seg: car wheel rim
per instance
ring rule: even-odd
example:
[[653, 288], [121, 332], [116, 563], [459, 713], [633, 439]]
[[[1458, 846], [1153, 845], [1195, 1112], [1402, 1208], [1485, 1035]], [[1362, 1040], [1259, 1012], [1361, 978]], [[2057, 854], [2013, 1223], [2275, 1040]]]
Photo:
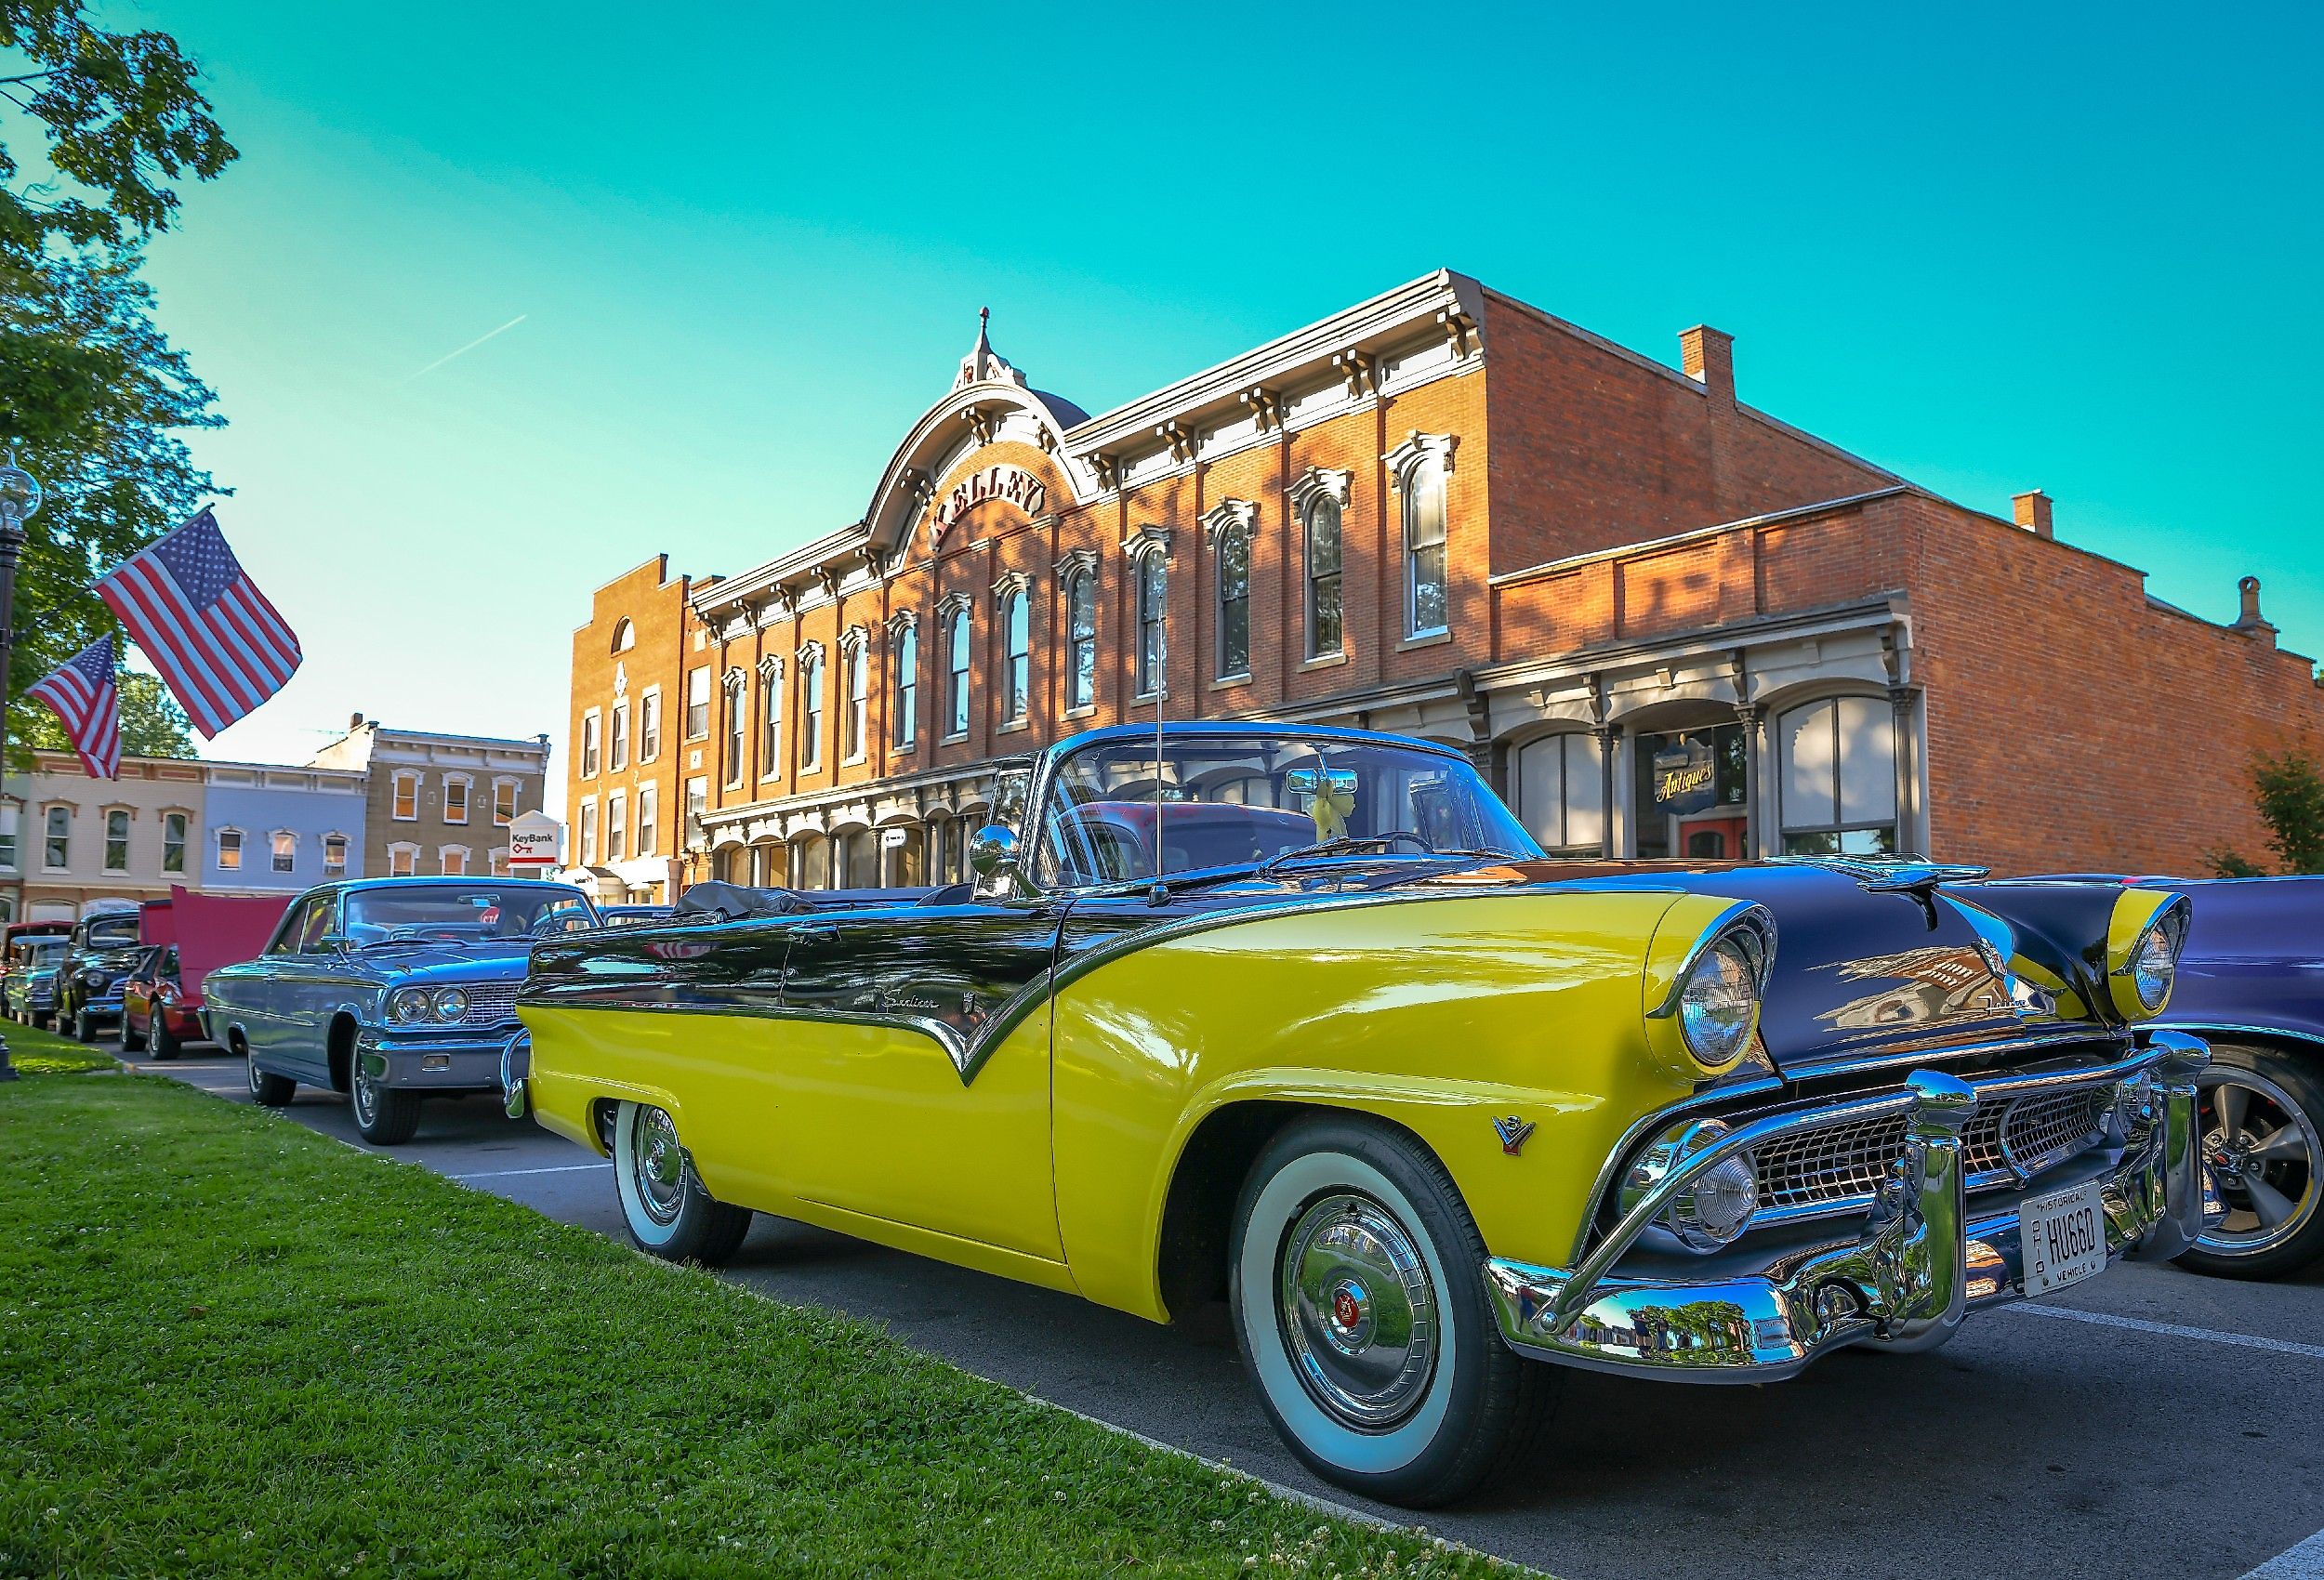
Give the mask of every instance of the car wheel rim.
[[376, 1104], [376, 1089], [373, 1079], [363, 1068], [359, 1057], [353, 1078], [351, 1094], [356, 1117], [360, 1126], [368, 1126], [374, 1122]]
[[2257, 1073], [2213, 1064], [2199, 1082], [2199, 1116], [2203, 1159], [2226, 1216], [2206, 1229], [2199, 1241], [2199, 1249], [2225, 1256], [2251, 1256], [2277, 1248], [2300, 1232], [2317, 1214], [2318, 1196], [2315, 1160], [2324, 1152], [2314, 1121], [2282, 1087]]
[[1367, 1197], [1337, 1192], [1319, 1199], [1301, 1215], [1286, 1237], [1279, 1264], [1278, 1310], [1287, 1346], [1306, 1390], [1327, 1413], [1346, 1425], [1372, 1432], [1388, 1429], [1410, 1415], [1426, 1396], [1437, 1354], [1437, 1297], [1423, 1257], [1409, 1232], [1387, 1210]]
[[633, 1139], [633, 1178], [640, 1206], [656, 1224], [666, 1225], [675, 1220], [682, 1205], [684, 1163], [672, 1119], [660, 1108], [640, 1108]]
[[246, 1073], [249, 1089], [255, 1096], [260, 1091], [261, 1073], [255, 1062], [255, 1059], [250, 1059], [247, 1067]]

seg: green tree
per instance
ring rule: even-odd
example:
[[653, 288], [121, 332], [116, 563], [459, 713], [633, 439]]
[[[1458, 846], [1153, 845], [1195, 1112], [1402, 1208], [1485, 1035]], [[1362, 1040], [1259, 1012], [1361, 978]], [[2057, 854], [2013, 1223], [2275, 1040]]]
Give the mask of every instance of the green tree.
[[[125, 755], [161, 757], [190, 758], [195, 756], [188, 718], [156, 675], [124, 670], [119, 677], [119, 708], [122, 748]], [[72, 749], [59, 721], [46, 707], [36, 702], [22, 704], [28, 717], [12, 720], [11, 732], [29, 749], [65, 751]]]
[[[2324, 874], [2324, 775], [2314, 759], [2303, 751], [2291, 750], [2279, 754], [2258, 753], [2249, 770], [2258, 814], [2269, 831], [2265, 841], [2286, 874]], [[2209, 857], [2215, 870], [2223, 876], [2265, 876], [2265, 870], [2237, 851], [2216, 851]]]
[[32, 520], [19, 575], [7, 687], [13, 736], [21, 735], [23, 689], [117, 623], [89, 589], [93, 580], [219, 492], [191, 459], [181, 431], [222, 424], [211, 394], [155, 324], [152, 291], [139, 277], [139, 243], [173, 221], [178, 179], [214, 178], [234, 157], [196, 84], [197, 69], [165, 33], [112, 33], [93, 24], [86, 0], [0, 0], [0, 97], [32, 117], [45, 136], [32, 179], [17, 152], [0, 140], [0, 446], [42, 481], [46, 502]]

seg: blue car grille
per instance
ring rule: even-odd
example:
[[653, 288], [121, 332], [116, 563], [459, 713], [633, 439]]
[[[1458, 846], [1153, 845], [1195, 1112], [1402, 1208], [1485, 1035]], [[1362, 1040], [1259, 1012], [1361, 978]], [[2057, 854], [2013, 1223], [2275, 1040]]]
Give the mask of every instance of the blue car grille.
[[521, 983], [509, 981], [463, 984], [469, 1004], [462, 1023], [473, 1025], [491, 1025], [515, 1021], [514, 1001]]

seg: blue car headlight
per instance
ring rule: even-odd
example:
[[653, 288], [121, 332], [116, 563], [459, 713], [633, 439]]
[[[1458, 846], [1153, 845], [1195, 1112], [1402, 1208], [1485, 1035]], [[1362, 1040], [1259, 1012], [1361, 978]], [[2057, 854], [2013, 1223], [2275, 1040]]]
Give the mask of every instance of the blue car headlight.
[[426, 1020], [429, 1015], [430, 995], [428, 990], [420, 988], [403, 988], [390, 994], [387, 1002], [388, 1017], [392, 1022], [414, 1023]]
[[463, 1019], [469, 1007], [469, 998], [464, 990], [456, 987], [447, 987], [435, 990], [430, 1000], [433, 1017], [442, 1023], [455, 1023]]

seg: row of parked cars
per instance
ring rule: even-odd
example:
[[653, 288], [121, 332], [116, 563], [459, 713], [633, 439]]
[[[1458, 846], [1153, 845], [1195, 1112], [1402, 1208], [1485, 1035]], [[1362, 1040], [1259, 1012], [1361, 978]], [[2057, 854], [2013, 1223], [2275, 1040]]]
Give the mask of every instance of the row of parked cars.
[[9, 926], [0, 946], [0, 1010], [21, 1024], [59, 1029], [83, 1042], [92, 1042], [107, 1028], [118, 1028], [126, 1049], [152, 1051], [156, 1058], [174, 1058], [183, 1042], [202, 1036], [194, 1004], [185, 1002], [176, 948], [148, 943], [141, 938], [137, 909], [95, 914], [75, 923], [27, 923]]
[[1297, 1454], [1335, 1482], [1416, 1506], [1461, 1496], [1550, 1411], [1571, 1367], [1695, 1381], [1774, 1381], [1842, 1347], [1927, 1350], [1987, 1306], [2053, 1294], [2135, 1257], [2243, 1277], [2279, 1274], [2324, 1252], [2316, 1175], [2324, 1023], [2324, 884], [2299, 879], [2175, 884], [2103, 875], [2013, 880], [1916, 859], [1818, 857], [1749, 863], [1548, 860], [1462, 756], [1420, 741], [1315, 727], [1190, 724], [1093, 731], [1053, 745], [1012, 777], [1007, 817], [971, 841], [975, 885], [829, 894], [701, 885], [678, 910], [614, 926], [576, 889], [528, 880], [400, 879], [326, 885], [297, 901], [257, 958], [208, 975], [206, 1031], [246, 1057], [256, 1099], [281, 1104], [302, 1084], [345, 1093], [373, 1141], [409, 1138], [428, 1096], [496, 1088], [509, 1110], [607, 1157], [629, 1235], [652, 1255], [715, 1263], [733, 1254], [758, 1211], [799, 1219], [1169, 1321], [1223, 1301], [1263, 1408]]

